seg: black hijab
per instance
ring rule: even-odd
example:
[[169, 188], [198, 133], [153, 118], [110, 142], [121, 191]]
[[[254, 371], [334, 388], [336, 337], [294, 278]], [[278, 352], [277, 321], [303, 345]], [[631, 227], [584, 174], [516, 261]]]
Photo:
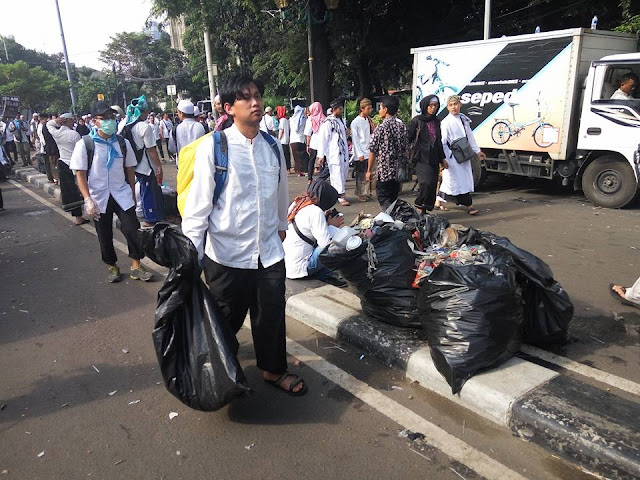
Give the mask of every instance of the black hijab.
[[317, 199], [316, 205], [324, 211], [328, 210], [334, 206], [338, 199], [338, 192], [329, 182], [319, 179], [315, 179], [308, 188], [308, 193], [314, 195]]
[[[436, 118], [437, 114], [440, 109], [440, 105], [439, 98], [435, 95], [431, 95], [422, 99], [420, 103], [421, 114], [416, 117], [423, 122], [427, 122], [432, 121]], [[437, 107], [433, 115], [429, 115], [427, 112], [427, 108], [431, 102], [435, 102], [437, 103]]]

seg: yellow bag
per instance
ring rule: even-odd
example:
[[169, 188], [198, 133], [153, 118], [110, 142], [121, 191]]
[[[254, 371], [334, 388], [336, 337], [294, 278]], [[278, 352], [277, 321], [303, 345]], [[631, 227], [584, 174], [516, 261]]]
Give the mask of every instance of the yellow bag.
[[211, 132], [199, 138], [180, 149], [179, 156], [179, 166], [177, 176], [177, 199], [178, 209], [181, 216], [184, 216], [184, 208], [193, 178], [196, 151], [202, 141], [206, 138], [213, 134], [213, 132]]

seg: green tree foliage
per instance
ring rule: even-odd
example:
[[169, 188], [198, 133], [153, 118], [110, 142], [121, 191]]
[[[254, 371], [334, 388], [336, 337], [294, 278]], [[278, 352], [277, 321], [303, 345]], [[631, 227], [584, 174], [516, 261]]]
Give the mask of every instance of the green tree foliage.
[[632, 5], [631, 0], [621, 0], [620, 6], [622, 9], [622, 17], [623, 21], [616, 29], [617, 31], [636, 34], [640, 33], [640, 8], [637, 2], [635, 2], [633, 8]]
[[39, 66], [31, 67], [24, 61], [20, 60], [14, 63], [6, 64], [0, 64], [0, 95], [12, 95], [20, 97], [20, 109], [30, 108], [35, 111], [57, 111], [70, 110], [70, 100], [68, 88], [68, 83]]

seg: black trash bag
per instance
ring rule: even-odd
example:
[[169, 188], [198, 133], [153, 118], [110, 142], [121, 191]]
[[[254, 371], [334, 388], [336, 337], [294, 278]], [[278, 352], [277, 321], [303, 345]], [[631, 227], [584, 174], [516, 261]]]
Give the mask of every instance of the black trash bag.
[[520, 274], [519, 280], [523, 288], [524, 309], [523, 342], [530, 344], [563, 344], [567, 341], [569, 324], [575, 310], [568, 294], [554, 278], [551, 268], [542, 260], [531, 253], [516, 246], [508, 239], [489, 232], [481, 232], [471, 228], [466, 234], [462, 235], [458, 243], [476, 244], [480, 243], [486, 247], [492, 245], [502, 248], [510, 253], [514, 261], [515, 266]]
[[425, 214], [423, 222], [420, 226], [421, 237], [425, 248], [427, 248], [435, 244], [440, 244], [444, 233], [447, 228], [450, 227], [450, 221], [445, 217], [432, 214]]
[[415, 277], [415, 258], [407, 243], [408, 235], [406, 231], [395, 229], [391, 223], [375, 228], [373, 236], [354, 251], [348, 251], [331, 243], [320, 256], [321, 263], [328, 269], [337, 271], [355, 290], [361, 301], [363, 312], [369, 317], [387, 324], [403, 327], [420, 328], [421, 324], [417, 304], [417, 291], [411, 285]]
[[250, 390], [237, 358], [238, 342], [224, 320], [208, 289], [201, 279], [197, 251], [189, 239], [165, 223], [158, 223], [151, 229], [140, 230], [144, 253], [154, 262], [169, 268], [169, 272], [158, 294], [157, 306], [155, 314], [155, 325], [152, 336], [161, 371], [167, 390], [187, 406], [200, 411], [216, 411]]
[[390, 205], [385, 212], [395, 220], [399, 220], [405, 223], [405, 229], [410, 230], [415, 230], [420, 222], [420, 215], [413, 205], [401, 199], [398, 199]]
[[465, 382], [475, 374], [503, 363], [519, 351], [521, 330], [523, 318], [522, 291], [516, 280], [516, 272], [510, 254], [494, 248], [478, 256], [475, 264], [463, 265], [442, 264], [437, 267], [420, 289], [419, 306], [423, 328], [427, 335], [432, 358], [437, 369], [451, 386], [453, 395], [459, 393]]

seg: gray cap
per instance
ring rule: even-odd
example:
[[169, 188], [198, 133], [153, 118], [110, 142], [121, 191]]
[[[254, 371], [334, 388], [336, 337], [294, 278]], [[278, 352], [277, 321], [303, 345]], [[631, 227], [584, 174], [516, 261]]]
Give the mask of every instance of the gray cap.
[[67, 112], [60, 115], [59, 118], [68, 119], [74, 119], [74, 118], [73, 114]]

